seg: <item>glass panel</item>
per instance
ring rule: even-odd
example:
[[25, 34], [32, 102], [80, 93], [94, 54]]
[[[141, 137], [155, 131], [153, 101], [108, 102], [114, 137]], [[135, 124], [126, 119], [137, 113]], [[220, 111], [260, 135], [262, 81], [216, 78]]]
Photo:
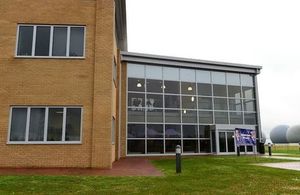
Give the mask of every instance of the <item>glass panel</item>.
[[206, 109], [211, 110], [212, 108], [212, 98], [203, 97], [199, 97], [198, 100], [198, 108], [201, 109]]
[[243, 98], [252, 99], [256, 98], [255, 97], [254, 92], [254, 88], [252, 87], [244, 87], [242, 88], [243, 94]]
[[144, 79], [128, 78], [128, 91], [132, 91], [145, 92], [145, 81]]
[[165, 95], [165, 108], [180, 108], [180, 96], [169, 95]]
[[128, 122], [145, 122], [145, 109], [143, 108], [128, 108]]
[[166, 93], [179, 94], [180, 92], [180, 82], [176, 81], [166, 81], [165, 79], [164, 84], [165, 87], [164, 92]]
[[229, 99], [229, 110], [236, 111], [241, 111], [242, 109], [241, 99]]
[[257, 124], [256, 113], [244, 113], [244, 116], [245, 124], [253, 124], [253, 125]]
[[[217, 132], [213, 131], [212, 134], [212, 152], [216, 152], [217, 151], [216, 142], [216, 134], [215, 133]], [[200, 142], [200, 151], [201, 149], [201, 140]]]
[[164, 144], [163, 140], [147, 140], [147, 153], [157, 154], [164, 153]]
[[69, 56], [83, 56], [84, 48], [84, 28], [82, 27], [71, 27], [70, 40], [70, 47]]
[[219, 152], [226, 152], [226, 141], [225, 132], [219, 132]]
[[234, 133], [232, 132], [227, 132], [227, 142], [228, 152], [235, 152], [234, 136]]
[[211, 84], [205, 84], [199, 83], [197, 84], [198, 88], [198, 95], [208, 96], [212, 96], [212, 88]]
[[200, 140], [200, 153], [210, 153], [211, 151], [211, 149], [210, 140]]
[[157, 80], [147, 79], [147, 92], [149, 92], [162, 93], [163, 91], [163, 84], [162, 80]]
[[225, 98], [215, 98], [214, 101], [214, 109], [217, 110], [228, 110], [228, 108], [227, 99]]
[[230, 124], [243, 124], [243, 117], [242, 112], [230, 112]]
[[179, 110], [165, 110], [165, 122], [168, 123], [181, 123], [181, 111]]
[[164, 80], [175, 81], [179, 81], [179, 70], [180, 69], [176, 68], [163, 67], [163, 76]]
[[162, 108], [163, 106], [163, 97], [164, 96], [160, 95], [147, 94], [147, 96], [146, 107], [150, 109], [156, 107]]
[[200, 124], [199, 129], [200, 138], [210, 138], [210, 126], [208, 125], [201, 125]]
[[244, 104], [244, 111], [256, 111], [256, 105], [254, 100], [243, 100]]
[[191, 82], [195, 82], [195, 70], [191, 69], [180, 69], [180, 80], [182, 81]]
[[81, 127], [81, 109], [79, 108], [67, 108], [66, 121], [66, 125], [65, 140], [68, 141], [80, 141]]
[[161, 109], [150, 109], [152, 110], [147, 109], [147, 122], [163, 122], [163, 110]]
[[145, 66], [141, 65], [129, 64], [127, 66], [127, 77], [130, 78], [130, 77], [137, 78], [145, 78]]
[[195, 83], [185, 82], [181, 82], [181, 92], [182, 94], [186, 94], [195, 95], [196, 93], [196, 85]]
[[218, 124], [228, 124], [228, 113], [226, 112], [215, 112], [215, 123]]
[[241, 74], [241, 82], [242, 86], [246, 86], [253, 87], [254, 85], [254, 80], [252, 75], [245, 74]]
[[196, 71], [196, 81], [199, 83], [211, 83], [211, 78], [210, 73], [209, 71], [197, 70]]
[[33, 31], [33, 27], [31, 26], [20, 26], [19, 29], [18, 46], [17, 55], [26, 56], [31, 56], [32, 54], [32, 49]]
[[253, 146], [247, 146], [247, 152], [253, 152]]
[[145, 154], [145, 140], [128, 140], [127, 143], [127, 153], [130, 154]]
[[182, 123], [197, 123], [197, 111], [187, 110], [182, 110]]
[[198, 140], [183, 140], [183, 152], [186, 153], [198, 153]]
[[150, 138], [163, 138], [163, 125], [161, 124], [148, 124], [147, 127], [147, 137]]
[[158, 66], [146, 66], [146, 78], [161, 80], [162, 80], [162, 67]]
[[30, 115], [29, 135], [28, 141], [43, 141], [44, 139], [44, 132], [45, 114], [45, 108], [31, 108]]
[[53, 34], [53, 44], [52, 55], [55, 56], [66, 56], [67, 34], [67, 27], [54, 27]]
[[213, 85], [213, 95], [215, 96], [219, 96], [226, 97], [227, 95], [227, 90], [225, 85]]
[[228, 85], [239, 86], [241, 85], [240, 81], [240, 77], [239, 74], [235, 73], [226, 73], [227, 77], [227, 83]]
[[239, 86], [228, 86], [228, 96], [231, 97], [237, 98], [241, 98], [241, 87]]
[[197, 138], [198, 136], [198, 130], [197, 126], [193, 125], [183, 125], [183, 138]]
[[187, 109], [197, 109], [196, 102], [196, 97], [194, 96], [182, 96], [182, 108]]
[[48, 122], [48, 126], [47, 141], [62, 141], [62, 132], [63, 114], [63, 108], [49, 108]]
[[145, 107], [145, 94], [135, 93], [128, 93], [128, 107], [133, 107], [138, 108]]
[[49, 52], [50, 38], [50, 27], [44, 26], [37, 26], [36, 35], [36, 41], [35, 52], [35, 56], [49, 56]]
[[168, 138], [181, 138], [181, 125], [165, 125], [165, 137]]
[[208, 124], [212, 124], [213, 122], [213, 112], [209, 111], [199, 111], [199, 123]]
[[240, 152], [245, 152], [245, 146], [240, 146]]
[[127, 135], [128, 138], [145, 138], [145, 125], [143, 124], [128, 124]]
[[221, 72], [212, 72], [212, 83], [215, 84], [225, 85], [226, 83], [225, 73]]
[[181, 140], [167, 140], [165, 141], [166, 153], [174, 153], [175, 155], [176, 146], [179, 145], [181, 146]]
[[26, 122], [27, 120], [27, 108], [12, 108], [11, 126], [10, 133], [10, 141], [25, 141]]

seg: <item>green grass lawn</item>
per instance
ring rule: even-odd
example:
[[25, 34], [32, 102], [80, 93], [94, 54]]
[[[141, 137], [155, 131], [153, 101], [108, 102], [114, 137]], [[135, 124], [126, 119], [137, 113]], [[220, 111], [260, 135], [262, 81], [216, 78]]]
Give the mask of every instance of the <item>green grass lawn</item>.
[[175, 165], [174, 160], [170, 159], [153, 161], [154, 164], [166, 174], [162, 177], [98, 177], [92, 176], [88, 177], [78, 176], [0, 176], [0, 194], [97, 194], [112, 194], [116, 193], [129, 194], [181, 194], [185, 193], [190, 194], [277, 194], [300, 194], [300, 172], [295, 171], [270, 168], [252, 165], [256, 163], [269, 162], [279, 162], [279, 160], [250, 157], [243, 156], [239, 157], [231, 156], [225, 156], [212, 157], [207, 156], [203, 157], [191, 157], [183, 159], [183, 172], [179, 175], [175, 175]]
[[[291, 155], [295, 156], [300, 157], [300, 155], [299, 146], [297, 145], [281, 144], [275, 144], [272, 148], [272, 153], [274, 153], [276, 155], [278, 153], [282, 154]], [[266, 145], [265, 150], [267, 154], [268, 152], [268, 148]]]

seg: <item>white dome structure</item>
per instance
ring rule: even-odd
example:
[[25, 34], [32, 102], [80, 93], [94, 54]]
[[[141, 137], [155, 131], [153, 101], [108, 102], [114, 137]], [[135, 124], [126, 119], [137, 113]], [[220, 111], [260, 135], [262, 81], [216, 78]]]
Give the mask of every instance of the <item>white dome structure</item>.
[[271, 130], [270, 135], [270, 139], [271, 139], [273, 143], [288, 143], [287, 137], [287, 133], [289, 126], [287, 125], [279, 125], [275, 127]]
[[287, 137], [287, 141], [290, 143], [299, 143], [300, 141], [300, 125], [296, 125], [294, 126], [293, 126], [289, 128], [288, 128], [286, 136]]

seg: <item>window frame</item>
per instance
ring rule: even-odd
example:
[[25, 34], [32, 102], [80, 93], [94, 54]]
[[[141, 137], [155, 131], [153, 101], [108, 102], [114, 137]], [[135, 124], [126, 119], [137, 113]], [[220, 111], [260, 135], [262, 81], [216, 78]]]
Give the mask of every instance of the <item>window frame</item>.
[[[84, 25], [57, 25], [37, 24], [17, 24], [16, 44], [15, 49], [15, 58], [28, 58], [49, 59], [85, 59], [86, 53], [86, 26]], [[35, 56], [36, 38], [36, 31], [38, 26], [50, 27], [50, 34], [49, 51], [49, 55], [47, 56]], [[23, 26], [28, 26], [33, 27], [33, 32], [32, 47], [32, 51], [31, 56], [22, 55], [18, 55], [18, 47], [19, 39], [20, 27], [22, 27]], [[67, 35], [66, 52], [66, 56], [53, 56], [53, 44], [54, 28], [57, 27], [66, 27], [67, 29]], [[74, 27], [81, 27], [84, 29], [83, 40], [83, 55], [81, 56], [70, 56], [70, 46], [71, 28]]]
[[[7, 144], [16, 145], [20, 144], [21, 145], [27, 144], [36, 145], [50, 145], [75, 144], [82, 144], [83, 130], [83, 107], [81, 106], [10, 106], [9, 120], [9, 124], [7, 138]], [[45, 112], [44, 131], [44, 140], [42, 141], [29, 141], [29, 139], [30, 113], [32, 108], [45, 108]], [[11, 128], [12, 118], [12, 114], [13, 108], [26, 108], [27, 110], [26, 126], [25, 133], [25, 141], [10, 141]], [[63, 119], [62, 126], [63, 124], [62, 131], [62, 141], [47, 141], [48, 125], [48, 120], [49, 108], [62, 108], [63, 110]], [[69, 108], [77, 108], [81, 110], [80, 131], [80, 140], [78, 141], [67, 141], [65, 140], [67, 113], [67, 109]]]

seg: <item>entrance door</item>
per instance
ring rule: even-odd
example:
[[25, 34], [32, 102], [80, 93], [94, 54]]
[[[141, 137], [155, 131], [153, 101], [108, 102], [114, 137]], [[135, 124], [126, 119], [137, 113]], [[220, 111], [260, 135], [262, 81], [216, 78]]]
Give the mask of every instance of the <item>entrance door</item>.
[[235, 149], [234, 132], [232, 131], [219, 131], [219, 152], [222, 153], [235, 153], [236, 150]]

